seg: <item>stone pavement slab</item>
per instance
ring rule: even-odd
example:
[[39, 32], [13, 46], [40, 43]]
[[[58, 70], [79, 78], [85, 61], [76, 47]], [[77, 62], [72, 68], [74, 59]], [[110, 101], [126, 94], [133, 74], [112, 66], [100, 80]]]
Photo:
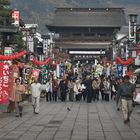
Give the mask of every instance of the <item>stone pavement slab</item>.
[[[16, 118], [14, 113], [8, 114], [0, 113], [0, 140], [127, 140], [131, 139], [136, 140], [140, 140], [140, 116], [139, 109], [140, 111], [140, 106], [136, 106], [133, 111], [130, 124], [124, 124], [122, 118], [122, 111], [116, 111], [115, 106], [113, 101], [107, 102], [101, 101], [89, 103], [83, 102], [59, 102], [61, 101], [55, 102], [46, 102], [45, 99], [41, 99], [40, 112], [38, 115], [34, 115], [32, 108], [31, 103], [25, 104], [22, 118]], [[66, 111], [68, 106], [72, 110]]]

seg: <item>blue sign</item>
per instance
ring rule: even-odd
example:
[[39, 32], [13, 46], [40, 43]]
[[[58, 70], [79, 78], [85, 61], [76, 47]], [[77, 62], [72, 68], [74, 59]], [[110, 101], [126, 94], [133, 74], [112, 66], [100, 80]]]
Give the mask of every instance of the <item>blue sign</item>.
[[60, 65], [60, 77], [63, 77], [65, 73], [65, 66], [64, 65]]
[[123, 65], [122, 64], [118, 64], [117, 67], [117, 73], [119, 77], [122, 77], [123, 75]]

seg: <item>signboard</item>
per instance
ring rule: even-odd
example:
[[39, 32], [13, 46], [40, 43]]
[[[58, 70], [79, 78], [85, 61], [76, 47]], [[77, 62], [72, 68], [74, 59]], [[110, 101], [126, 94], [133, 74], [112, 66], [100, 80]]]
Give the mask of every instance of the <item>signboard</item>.
[[2, 73], [3, 66], [3, 62], [1, 62], [0, 65], [0, 104], [2, 104], [2, 96], [3, 92], [2, 89], [3, 77], [3, 71]]
[[32, 52], [34, 52], [34, 44], [33, 37], [29, 36], [27, 36], [28, 42], [29, 51]]
[[33, 69], [32, 72], [32, 77], [36, 79], [38, 79], [39, 78], [40, 70], [36, 69]]
[[136, 39], [137, 46], [140, 47], [140, 26], [137, 26]]
[[56, 75], [59, 79], [60, 75], [60, 66], [61, 65], [57, 64], [56, 71]]
[[121, 64], [117, 64], [117, 72], [119, 77], [122, 77], [123, 75], [123, 65]]
[[43, 68], [43, 83], [46, 83], [48, 79], [49, 73], [49, 66], [47, 65], [46, 64]]
[[140, 64], [140, 54], [138, 54], [135, 60], [135, 65], [139, 66]]
[[136, 27], [136, 23], [134, 22], [129, 22], [129, 40], [135, 40], [136, 38], [136, 29], [137, 31]]
[[29, 84], [29, 80], [31, 71], [31, 68], [29, 67], [27, 67], [23, 69], [23, 82], [26, 86], [27, 85]]
[[96, 73], [98, 75], [102, 75], [103, 71], [103, 66], [99, 64], [96, 66], [95, 74]]
[[8, 56], [12, 54], [12, 47], [4, 47], [4, 55]]
[[65, 73], [65, 65], [61, 64], [60, 67], [60, 77], [63, 77]]
[[19, 10], [14, 10], [12, 13], [12, 18], [14, 18], [14, 23], [12, 23], [16, 26], [19, 26], [20, 18], [20, 14]]
[[1, 62], [0, 65], [0, 104], [8, 104], [9, 102], [9, 90], [10, 76], [10, 70], [9, 63], [5, 62]]
[[47, 39], [44, 39], [43, 42], [43, 53], [47, 55], [48, 55], [48, 43]]

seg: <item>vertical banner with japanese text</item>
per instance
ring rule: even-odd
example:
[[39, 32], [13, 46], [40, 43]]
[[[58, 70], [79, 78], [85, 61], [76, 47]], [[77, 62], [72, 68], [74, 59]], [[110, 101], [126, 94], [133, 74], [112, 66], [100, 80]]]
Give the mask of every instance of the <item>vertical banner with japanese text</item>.
[[61, 64], [60, 67], [60, 76], [63, 77], [65, 73], [65, 65]]
[[14, 25], [18, 27], [19, 26], [20, 18], [20, 11], [18, 10], [13, 10], [12, 15], [12, 17], [14, 20], [13, 26]]
[[44, 84], [48, 82], [47, 81], [49, 77], [49, 65], [45, 65], [44, 67], [43, 65], [43, 78], [42, 76], [43, 80], [42, 78], [43, 81], [42, 81]]
[[29, 67], [25, 67], [23, 70], [23, 83], [25, 86], [29, 84], [29, 80], [31, 76], [30, 73], [31, 75], [31, 68]]
[[117, 64], [117, 72], [119, 77], [122, 77], [123, 75], [123, 65], [121, 64]]
[[2, 73], [3, 69], [3, 62], [0, 62], [0, 104], [2, 104], [2, 92], [3, 94], [2, 88], [3, 76], [2, 74], [4, 73]]
[[1, 98], [0, 96], [1, 100], [0, 103], [3, 104], [8, 104], [9, 100], [9, 90], [10, 76], [10, 70], [9, 63], [5, 62], [1, 62], [3, 63], [0, 63], [0, 94]]

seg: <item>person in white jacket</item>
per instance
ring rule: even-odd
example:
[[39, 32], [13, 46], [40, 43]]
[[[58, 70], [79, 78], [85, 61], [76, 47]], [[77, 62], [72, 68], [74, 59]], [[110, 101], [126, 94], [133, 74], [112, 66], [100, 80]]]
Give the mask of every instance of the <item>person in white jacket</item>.
[[80, 80], [76, 80], [74, 85], [74, 89], [75, 97], [76, 101], [80, 101], [81, 97], [81, 94], [82, 88]]
[[42, 89], [42, 85], [39, 83], [37, 78], [35, 78], [34, 81], [35, 82], [31, 84], [32, 99], [33, 109], [35, 114], [38, 114], [39, 112], [39, 108], [40, 96]]
[[50, 78], [46, 84], [46, 101], [49, 101], [50, 100], [51, 102], [52, 98], [52, 91], [53, 93], [52, 88], [52, 78], [51, 80]]

